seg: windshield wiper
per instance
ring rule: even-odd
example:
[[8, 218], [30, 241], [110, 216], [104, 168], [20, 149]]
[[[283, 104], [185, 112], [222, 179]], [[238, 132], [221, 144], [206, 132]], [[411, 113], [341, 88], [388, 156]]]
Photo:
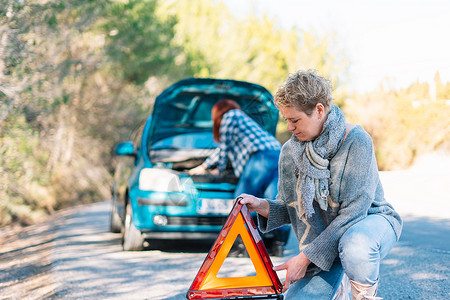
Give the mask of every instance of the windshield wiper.
[[182, 149], [182, 148], [174, 146], [160, 146], [158, 147], [152, 147], [150, 148], [151, 152], [153, 150], [178, 150]]

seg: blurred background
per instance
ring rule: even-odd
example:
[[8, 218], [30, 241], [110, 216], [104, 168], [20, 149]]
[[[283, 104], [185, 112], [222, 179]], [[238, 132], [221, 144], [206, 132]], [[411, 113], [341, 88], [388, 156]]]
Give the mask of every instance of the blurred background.
[[[249, 81], [263, 85], [273, 93], [289, 74], [299, 69], [313, 68], [333, 82], [335, 103], [343, 109], [349, 122], [361, 124], [374, 140], [379, 169], [383, 171], [409, 169], [423, 156], [433, 154], [439, 157], [431, 162], [438, 164], [441, 157], [448, 159], [450, 151], [450, 17], [450, 4], [444, 0], [352, 1], [226, 0], [2, 0], [0, 4], [0, 226], [16, 221], [27, 225], [63, 207], [110, 198], [111, 172], [114, 166], [112, 150], [116, 143], [128, 140], [131, 130], [152, 111], [152, 104], [157, 94], [170, 85], [185, 77], [203, 77], [226, 78]], [[282, 143], [290, 138], [281, 119], [277, 137]]]

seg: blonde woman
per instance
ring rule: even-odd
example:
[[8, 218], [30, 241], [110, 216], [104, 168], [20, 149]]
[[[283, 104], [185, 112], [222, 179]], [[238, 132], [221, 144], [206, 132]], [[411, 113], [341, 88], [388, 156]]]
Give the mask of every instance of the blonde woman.
[[291, 74], [277, 92], [274, 98], [275, 103], [281, 114], [288, 122], [287, 130], [292, 132], [292, 138], [284, 144], [280, 155], [278, 193], [276, 199], [264, 199], [243, 193], [241, 203], [247, 204], [250, 210], [257, 212], [260, 230], [265, 232], [286, 224], [291, 224], [299, 242], [300, 253], [276, 268], [276, 270], [287, 270], [284, 288], [286, 299], [333, 299], [345, 273], [350, 280], [353, 299], [377, 299], [376, 294], [379, 278], [379, 268], [381, 259], [387, 255], [399, 238], [402, 226], [402, 220], [392, 206], [385, 200], [379, 176], [371, 138], [362, 127], [347, 123], [344, 114], [332, 101], [332, 87], [330, 82], [313, 71], [309, 70]]

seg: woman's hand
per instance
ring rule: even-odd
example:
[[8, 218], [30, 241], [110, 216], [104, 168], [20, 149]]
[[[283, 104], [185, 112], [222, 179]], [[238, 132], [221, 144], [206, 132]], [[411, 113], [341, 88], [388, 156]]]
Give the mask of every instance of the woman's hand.
[[284, 263], [280, 265], [273, 268], [275, 271], [286, 270], [286, 279], [283, 284], [283, 288], [282, 293], [289, 289], [290, 285], [291, 284], [304, 277], [308, 266], [310, 264], [310, 260], [305, 256], [303, 252], [299, 252], [301, 253], [293, 257]]
[[197, 175], [204, 174], [206, 170], [206, 167], [202, 164], [188, 171], [188, 174], [191, 175]]
[[259, 214], [267, 218], [268, 218], [269, 212], [269, 204], [267, 200], [265, 199], [258, 198], [252, 195], [246, 194], [242, 194], [237, 198], [241, 197], [240, 203], [242, 204], [246, 204], [250, 212], [255, 211]]
[[219, 175], [220, 173], [218, 169], [216, 167], [215, 169], [211, 169], [209, 172], [210, 174], [215, 175]]

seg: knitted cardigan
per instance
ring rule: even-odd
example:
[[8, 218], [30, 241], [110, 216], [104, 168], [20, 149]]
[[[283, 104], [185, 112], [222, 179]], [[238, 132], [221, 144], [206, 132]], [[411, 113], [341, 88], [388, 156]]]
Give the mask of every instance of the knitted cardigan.
[[300, 220], [296, 190], [297, 179], [294, 172], [295, 165], [292, 157], [293, 147], [290, 141], [284, 144], [280, 155], [279, 166], [280, 175], [278, 185], [278, 194], [275, 200], [268, 199], [269, 205], [269, 214], [268, 218], [258, 215], [259, 228], [263, 232], [267, 232], [286, 224], [292, 224], [293, 230], [299, 242], [299, 247], [312, 263], [309, 265], [306, 276], [311, 276], [322, 270], [328, 271], [338, 255], [338, 246], [339, 240], [345, 231], [354, 224], [370, 214], [378, 214], [384, 217], [391, 225], [398, 239], [401, 233], [402, 221], [399, 215], [385, 199], [383, 189], [380, 181], [371, 136], [360, 126], [355, 126], [348, 134], [337, 153], [330, 161], [331, 182], [329, 184], [328, 211], [321, 210], [316, 200], [312, 202], [315, 212], [309, 219]]

